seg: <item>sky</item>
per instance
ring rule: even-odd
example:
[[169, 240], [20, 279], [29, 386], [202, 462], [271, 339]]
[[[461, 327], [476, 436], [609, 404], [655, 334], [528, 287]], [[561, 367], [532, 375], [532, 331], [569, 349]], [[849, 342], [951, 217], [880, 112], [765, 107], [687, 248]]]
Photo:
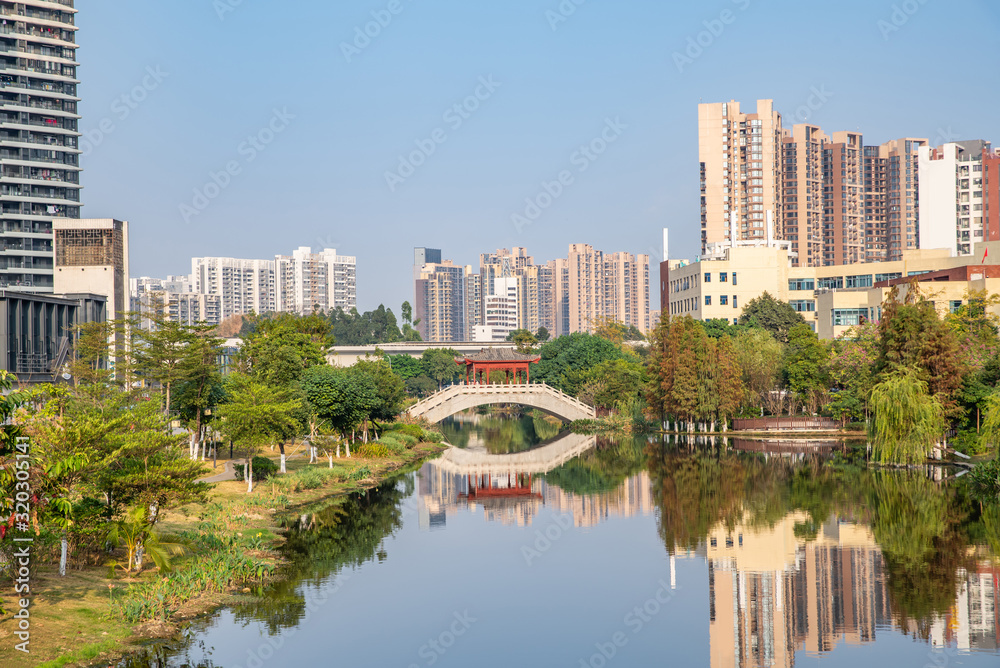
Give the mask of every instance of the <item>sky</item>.
[[837, 3], [772, 0], [669, 2], [662, 0], [335, 0], [128, 0], [78, 0], [84, 217], [130, 220], [131, 276], [187, 274], [194, 256], [269, 258], [305, 245], [357, 256], [359, 310], [398, 305], [412, 296], [413, 247], [441, 248], [446, 259], [477, 266], [480, 253], [522, 245], [541, 263], [565, 255], [571, 242], [661, 258], [662, 228], [670, 228], [670, 258], [695, 258], [700, 248], [697, 103], [739, 100], [746, 111], [760, 98], [773, 98], [787, 125], [806, 120], [828, 131], [861, 130], [868, 145], [904, 136], [925, 137], [932, 142], [980, 138], [1000, 142], [1000, 93], [992, 63], [1000, 62], [1000, 3], [986, 0], [843, 0]]

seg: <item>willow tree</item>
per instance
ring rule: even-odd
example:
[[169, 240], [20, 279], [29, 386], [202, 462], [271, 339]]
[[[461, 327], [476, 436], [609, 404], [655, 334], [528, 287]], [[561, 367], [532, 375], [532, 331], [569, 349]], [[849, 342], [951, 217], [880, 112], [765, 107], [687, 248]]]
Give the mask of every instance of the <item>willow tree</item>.
[[911, 464], [925, 459], [945, 431], [944, 409], [939, 399], [928, 392], [928, 384], [920, 378], [917, 370], [909, 367], [903, 367], [885, 376], [872, 390], [871, 405], [873, 416], [869, 431], [874, 456], [881, 464]]

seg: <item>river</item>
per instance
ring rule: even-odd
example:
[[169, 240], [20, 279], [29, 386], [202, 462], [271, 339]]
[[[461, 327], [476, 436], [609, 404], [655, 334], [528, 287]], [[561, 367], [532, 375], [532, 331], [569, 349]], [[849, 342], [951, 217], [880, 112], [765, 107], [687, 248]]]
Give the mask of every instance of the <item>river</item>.
[[263, 602], [227, 609], [194, 624], [183, 640], [155, 647], [121, 665], [259, 668], [266, 666], [413, 667], [434, 666], [809, 666], [998, 666], [1000, 631], [1000, 512], [969, 501], [964, 479], [953, 480], [954, 470], [878, 471], [857, 463], [864, 450], [839, 443], [728, 441], [685, 443], [559, 435], [558, 426], [540, 418], [500, 419], [467, 414], [442, 425], [451, 442], [462, 446], [395, 482], [304, 517], [289, 528], [287, 550], [292, 563], [288, 581], [270, 589]]

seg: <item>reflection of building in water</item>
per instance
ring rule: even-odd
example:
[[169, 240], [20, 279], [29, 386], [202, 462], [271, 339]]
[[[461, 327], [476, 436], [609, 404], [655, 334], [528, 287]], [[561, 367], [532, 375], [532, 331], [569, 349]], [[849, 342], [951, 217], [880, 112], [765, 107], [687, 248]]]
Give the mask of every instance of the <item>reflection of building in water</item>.
[[936, 646], [955, 646], [960, 649], [1000, 650], [1000, 567], [985, 561], [980, 563], [977, 572], [969, 573], [963, 569], [959, 570], [960, 585], [957, 600], [948, 614], [936, 620], [931, 629], [931, 642]]
[[888, 596], [884, 586], [881, 551], [866, 528], [834, 519], [819, 527], [815, 540], [805, 542], [813, 527], [809, 515], [796, 511], [770, 527], [735, 526], [730, 530], [720, 525], [711, 532], [704, 548], [709, 567], [711, 666], [716, 667], [793, 666], [796, 650], [819, 652], [832, 650], [841, 639], [853, 644], [874, 640], [876, 627], [890, 623]]
[[476, 510], [481, 507], [487, 520], [510, 525], [529, 526], [543, 505], [563, 514], [572, 514], [575, 526], [590, 527], [615, 516], [625, 517], [652, 514], [654, 507], [651, 483], [646, 471], [627, 479], [617, 488], [609, 492], [581, 495], [568, 492], [546, 482], [541, 476], [511, 473], [470, 475], [446, 472], [433, 461], [425, 464], [418, 475], [418, 507], [420, 528], [425, 529], [444, 527], [447, 514], [453, 514], [462, 508]]

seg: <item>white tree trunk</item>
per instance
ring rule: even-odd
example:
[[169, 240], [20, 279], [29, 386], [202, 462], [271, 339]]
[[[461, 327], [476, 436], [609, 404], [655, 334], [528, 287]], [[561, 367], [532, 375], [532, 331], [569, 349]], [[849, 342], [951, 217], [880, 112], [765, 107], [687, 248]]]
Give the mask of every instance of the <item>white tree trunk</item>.
[[329, 468], [332, 469], [333, 467], [333, 455], [328, 453]]
[[286, 469], [286, 455], [281, 453], [280, 458], [280, 473], [284, 474], [287, 472]]
[[247, 490], [247, 494], [252, 493], [253, 489], [253, 478], [252, 463], [252, 459], [248, 456], [246, 460], [247, 464], [245, 471], [246, 473], [246, 478], [248, 485]]
[[60, 576], [65, 576], [66, 574], [68, 558], [68, 540], [64, 532], [61, 542], [61, 551], [59, 571]]
[[350, 442], [345, 442], [346, 455], [349, 459], [351, 457], [350, 448]]

